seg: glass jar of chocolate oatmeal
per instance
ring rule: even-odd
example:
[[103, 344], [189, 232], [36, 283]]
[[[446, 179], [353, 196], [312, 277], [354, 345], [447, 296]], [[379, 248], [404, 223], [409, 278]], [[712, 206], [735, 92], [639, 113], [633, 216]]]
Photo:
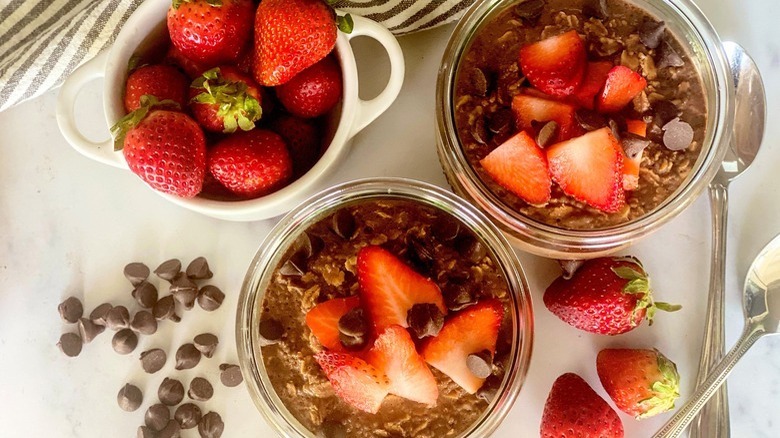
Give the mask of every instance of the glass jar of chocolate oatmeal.
[[[694, 3], [687, 0], [478, 0], [458, 23], [447, 45], [438, 77], [436, 99], [438, 156], [451, 188], [486, 213], [518, 248], [543, 256], [564, 259], [590, 258], [614, 252], [651, 233], [689, 206], [706, 187], [722, 162], [732, 130], [734, 93], [727, 60], [718, 35]], [[564, 140], [596, 130], [610, 131], [628, 156], [639, 146], [641, 164], [633, 187], [620, 191], [620, 204], [598, 209], [566, 189], [552, 176], [551, 192], [544, 202], [531, 203], [510, 190], [481, 165], [485, 157], [521, 131], [529, 134], [543, 149], [563, 142], [559, 136], [568, 134]], [[599, 111], [598, 93], [594, 108], [585, 108], [576, 94], [565, 97], [544, 95], [525, 75], [518, 54], [521, 48], [554, 36], [576, 31], [587, 51], [586, 65], [600, 64], [638, 73], [647, 86], [618, 112]], [[539, 120], [538, 114], [519, 114], [516, 100], [518, 95], [531, 102], [549, 102], [540, 113], [569, 108], [572, 127]], [[641, 136], [636, 135], [631, 123], [641, 125]], [[523, 117], [534, 120], [521, 127]]]
[[[511, 408], [523, 384], [529, 364], [533, 338], [532, 304], [526, 277], [515, 254], [502, 232], [477, 208], [445, 190], [428, 184], [401, 178], [373, 178], [346, 183], [321, 192], [286, 215], [262, 243], [246, 275], [239, 300], [236, 333], [240, 364], [251, 396], [264, 417], [282, 437], [439, 437], [484, 437], [494, 431]], [[389, 393], [375, 413], [364, 412], [345, 402], [318, 364], [317, 354], [332, 348], [318, 338], [309, 320], [311, 309], [328, 302], [363, 299], [355, 254], [367, 247], [380, 247], [435, 284], [441, 291], [447, 311], [442, 332], [455, 317], [487, 303], [504, 308], [488, 371], [479, 390], [467, 390], [444, 373], [430, 366], [439, 393], [434, 403], [425, 404]], [[370, 362], [364, 351], [349, 352]], [[420, 352], [426, 338], [413, 341]], [[471, 322], [468, 329], [479, 331], [476, 322]], [[410, 322], [411, 339], [418, 337]]]

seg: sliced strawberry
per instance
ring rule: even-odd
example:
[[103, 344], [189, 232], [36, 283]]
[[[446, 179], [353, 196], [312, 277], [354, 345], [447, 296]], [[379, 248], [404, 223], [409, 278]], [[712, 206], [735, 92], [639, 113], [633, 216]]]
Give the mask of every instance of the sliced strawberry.
[[334, 391], [343, 401], [359, 410], [375, 414], [388, 393], [389, 381], [383, 373], [361, 359], [345, 353], [322, 351], [314, 356], [333, 387]]
[[[639, 172], [643, 154], [641, 151], [632, 158], [624, 154], [624, 161], [622, 185], [624, 190], [630, 191], [638, 189], [639, 179]], [[644, 121], [630, 119], [626, 121], [628, 132], [642, 137], [646, 136], [647, 125]]]
[[631, 119], [627, 119], [626, 122], [627, 127], [627, 131], [631, 133], [642, 137], [646, 137], [647, 123], [642, 120]]
[[594, 109], [594, 99], [606, 82], [607, 76], [613, 66], [612, 62], [600, 61], [598, 62], [588, 62], [582, 82], [572, 95], [571, 100], [580, 106], [590, 109]]
[[582, 80], [586, 63], [586, 53], [584, 44], [581, 38], [574, 29], [563, 34], [548, 38], [520, 48], [519, 63], [523, 73], [532, 85], [547, 94], [557, 97], [562, 97], [571, 95]]
[[431, 406], [435, 406], [438, 396], [438, 389], [436, 381], [431, 371], [421, 356], [417, 353], [414, 342], [407, 330], [397, 325], [392, 325], [384, 330], [375, 341], [374, 345], [368, 353], [366, 360], [367, 362], [386, 374], [390, 382], [389, 392], [404, 398]]
[[515, 115], [516, 127], [520, 130], [532, 129], [532, 121], [542, 122], [555, 121], [559, 126], [559, 132], [557, 136], [557, 141], [562, 141], [571, 138], [579, 133], [574, 119], [575, 107], [569, 104], [526, 94], [518, 94], [513, 98], [512, 105], [512, 109]]
[[529, 203], [536, 205], [543, 205], [549, 201], [551, 194], [551, 180], [545, 154], [532, 138], [524, 130], [506, 141], [480, 161], [481, 165], [496, 182]]
[[357, 257], [357, 267], [361, 301], [373, 325], [375, 333], [380, 333], [386, 328], [394, 324], [404, 327], [408, 327], [407, 314], [414, 304], [431, 303], [436, 305], [446, 315], [446, 309], [441, 291], [436, 283], [414, 271], [395, 256], [383, 248], [376, 246], [369, 246], [361, 249]]
[[336, 298], [319, 304], [313, 308], [306, 314], [305, 319], [306, 324], [320, 343], [326, 348], [338, 352], [345, 352], [348, 350], [340, 343], [338, 324], [340, 318], [354, 308], [360, 306], [360, 299], [356, 296], [345, 298]]
[[637, 95], [646, 87], [647, 83], [644, 77], [625, 66], [615, 66], [609, 72], [603, 90], [596, 100], [596, 104], [598, 111], [607, 113], [619, 111], [629, 103]]
[[556, 144], [547, 149], [548, 162], [553, 181], [557, 183], [565, 193], [602, 211], [612, 213], [620, 210], [625, 201], [622, 186], [623, 161], [624, 151], [609, 129], [605, 127], [567, 141]]
[[467, 365], [468, 356], [472, 354], [478, 354], [486, 350], [494, 354], [499, 329], [503, 316], [504, 309], [500, 301], [492, 299], [482, 301], [463, 310], [456, 314], [446, 322], [437, 336], [426, 341], [421, 348], [421, 353], [426, 362], [448, 376], [457, 384], [472, 394], [480, 388], [485, 380], [474, 375]]

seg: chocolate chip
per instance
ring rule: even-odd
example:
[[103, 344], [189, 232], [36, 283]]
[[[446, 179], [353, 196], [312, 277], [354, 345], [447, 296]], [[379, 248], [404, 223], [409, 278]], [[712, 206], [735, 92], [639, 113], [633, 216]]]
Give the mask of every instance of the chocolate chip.
[[202, 438], [220, 438], [224, 430], [224, 424], [219, 414], [213, 411], [204, 415], [198, 425], [198, 431]]
[[469, 80], [473, 94], [480, 96], [486, 96], [489, 86], [487, 77], [481, 69], [477, 67], [469, 69]]
[[449, 242], [454, 240], [459, 235], [460, 229], [460, 222], [448, 216], [439, 216], [431, 226], [432, 233], [435, 238], [443, 242]]
[[471, 354], [467, 357], [467, 366], [473, 375], [478, 378], [483, 379], [487, 378], [492, 372], [492, 353], [487, 350], [483, 350], [477, 353]]
[[184, 389], [182, 383], [175, 379], [165, 378], [158, 389], [158, 397], [161, 403], [168, 406], [174, 406], [180, 403], [184, 396]]
[[483, 145], [489, 143], [489, 135], [487, 131], [486, 126], [485, 118], [478, 116], [471, 127], [471, 134], [474, 140], [478, 143]]
[[94, 309], [90, 314], [90, 318], [94, 324], [105, 326], [107, 322], [106, 323], [108, 312], [112, 309], [112, 305], [109, 303], [103, 303]]
[[156, 304], [158, 297], [158, 292], [155, 286], [147, 281], [143, 281], [138, 284], [132, 292], [132, 296], [141, 307], [147, 309], [151, 309]]
[[179, 322], [181, 320], [180, 316], [176, 314], [175, 307], [175, 301], [172, 295], [168, 295], [158, 300], [158, 301], [154, 306], [152, 312], [154, 317], [158, 320], [162, 320], [169, 319], [175, 322]]
[[587, 0], [584, 5], [582, 11], [584, 16], [591, 18], [605, 19], [609, 17], [609, 9], [607, 4], [607, 0]]
[[174, 280], [178, 275], [181, 271], [181, 264], [180, 260], [176, 259], [171, 259], [164, 262], [157, 267], [154, 272], [158, 277], [162, 279], [170, 282]]
[[192, 403], [186, 403], [179, 406], [176, 410], [174, 416], [175, 420], [179, 423], [181, 429], [190, 429], [196, 427], [202, 418], [202, 414], [199, 407]]
[[658, 70], [668, 67], [680, 67], [684, 65], [684, 62], [682, 58], [675, 49], [668, 41], [664, 40], [661, 44], [658, 50], [658, 60], [655, 62]]
[[411, 309], [407, 312], [407, 322], [409, 327], [418, 339], [421, 339], [428, 336], [437, 336], [442, 327], [444, 322], [444, 316], [440, 309], [435, 304], [429, 303], [419, 303], [413, 305]]
[[624, 151], [629, 158], [634, 159], [642, 153], [644, 149], [648, 147], [651, 143], [650, 139], [631, 133], [624, 133], [621, 139], [621, 144]]
[[160, 403], [149, 406], [146, 412], [144, 418], [145, 425], [149, 428], [155, 431], [162, 431], [170, 420], [170, 411], [168, 407]]
[[613, 136], [616, 140], [620, 141], [622, 137], [622, 133], [626, 132], [627, 128], [626, 124], [625, 119], [619, 116], [614, 116], [608, 119], [608, 125]]
[[483, 383], [483, 384], [478, 390], [476, 394], [477, 398], [481, 399], [489, 403], [495, 398], [497, 394], [503, 379], [501, 377], [494, 375], [489, 375]]
[[261, 346], [266, 346], [278, 343], [284, 333], [284, 327], [279, 321], [269, 318], [263, 318], [258, 327], [258, 331], [259, 335], [258, 340]]
[[503, 135], [514, 129], [514, 114], [512, 110], [505, 108], [500, 108], [488, 116], [488, 128], [490, 132], [496, 135]]
[[180, 438], [180, 426], [178, 422], [173, 419], [171, 419], [163, 430], [159, 431], [156, 438]]
[[197, 401], [206, 401], [210, 399], [213, 395], [213, 388], [209, 381], [204, 378], [200, 377], [195, 377], [190, 383], [189, 389], [187, 393], [190, 398]]
[[487, 254], [487, 250], [484, 244], [471, 235], [463, 235], [458, 238], [456, 242], [455, 249], [463, 256], [473, 263], [479, 263]]
[[691, 126], [686, 122], [682, 121], [678, 118], [676, 118], [663, 126], [664, 135], [663, 136], [663, 144], [669, 149], [675, 151], [683, 150], [688, 148], [693, 140], [694, 132]]
[[71, 296], [58, 305], [58, 311], [61, 317], [65, 322], [70, 323], [75, 323], [82, 317], [83, 313], [83, 307], [81, 302], [78, 298]]
[[136, 435], [137, 438], [157, 438], [157, 432], [147, 426], [139, 426]]
[[414, 270], [427, 276], [433, 270], [435, 263], [435, 257], [431, 249], [431, 245], [416, 236], [411, 235], [407, 237], [407, 256], [411, 265], [415, 268]]
[[118, 353], [124, 355], [131, 353], [136, 347], [138, 343], [138, 337], [131, 329], [126, 328], [116, 332], [112, 339], [112, 348]]
[[445, 304], [450, 311], [457, 311], [476, 303], [476, 299], [475, 298], [467, 286], [462, 284], [450, 284], [444, 291], [444, 296]]
[[363, 349], [366, 345], [368, 340], [368, 336], [350, 336], [343, 333], [339, 332], [339, 338], [341, 345], [350, 351], [358, 351]]
[[241, 372], [240, 367], [234, 364], [221, 364], [219, 367], [221, 371], [220, 376], [220, 380], [224, 386], [229, 387], [234, 387], [238, 385], [243, 382], [243, 377]]
[[522, 19], [528, 23], [528, 24], [535, 25], [541, 14], [545, 4], [545, 0], [527, 0], [522, 2], [514, 7], [514, 12], [517, 17]]
[[323, 438], [347, 438], [346, 429], [342, 422], [329, 419], [325, 419], [322, 423], [320, 427], [320, 436]]
[[195, 336], [193, 342], [195, 347], [201, 354], [207, 358], [211, 358], [219, 342], [217, 336], [210, 333], [203, 333]]
[[185, 272], [188, 277], [194, 280], [198, 280], [209, 279], [213, 277], [213, 274], [210, 269], [207, 260], [203, 257], [198, 257], [188, 264]]
[[129, 310], [125, 307], [120, 305], [120, 306], [113, 307], [107, 312], [106, 317], [106, 327], [112, 330], [120, 330], [129, 327], [130, 319]]
[[157, 321], [153, 315], [149, 311], [145, 310], [140, 311], [136, 312], [130, 325], [130, 328], [135, 331], [144, 335], [150, 335], [154, 334], [157, 330], [158, 326]]
[[559, 130], [559, 126], [557, 122], [553, 121], [549, 121], [540, 129], [538, 135], [537, 133], [536, 142], [540, 147], [544, 148], [549, 145], [553, 143], [557, 135]]
[[171, 282], [170, 291], [176, 301], [182, 304], [185, 310], [191, 310], [194, 306], [195, 301], [198, 295], [198, 287], [195, 282], [185, 275], [179, 275]]
[[182, 370], [194, 368], [200, 361], [201, 357], [201, 352], [190, 342], [179, 347], [175, 355], [176, 362], [175, 369], [178, 370]]
[[582, 128], [587, 131], [591, 131], [599, 129], [607, 125], [607, 121], [605, 117], [595, 111], [582, 108], [575, 111], [575, 119]]
[[90, 319], [84, 318], [80, 318], [78, 322], [78, 331], [83, 343], [88, 343], [92, 341], [96, 336], [102, 333], [105, 329], [105, 327], [100, 325], [94, 324]]
[[575, 272], [581, 267], [584, 262], [583, 260], [558, 260], [558, 262], [563, 271], [562, 277], [567, 280], [571, 279]]
[[78, 334], [74, 333], [65, 333], [61, 335], [59, 342], [58, 341], [57, 345], [64, 354], [69, 357], [75, 357], [79, 355], [81, 351], [83, 346], [83, 342], [81, 338]]
[[303, 275], [303, 271], [290, 259], [287, 259], [282, 265], [279, 271], [281, 275], [291, 277], [299, 277]]
[[143, 370], [147, 373], [152, 374], [162, 369], [167, 359], [166, 353], [161, 349], [157, 348], [141, 352], [140, 359]]
[[224, 301], [225, 295], [218, 287], [211, 285], [205, 285], [199, 292], [197, 298], [198, 303], [201, 308], [206, 311], [213, 311], [219, 308]]
[[336, 235], [346, 240], [350, 240], [355, 234], [357, 228], [354, 216], [347, 210], [342, 208], [338, 210], [333, 214], [331, 222], [331, 228]]
[[654, 20], [647, 20], [640, 24], [638, 30], [640, 41], [647, 47], [653, 49], [657, 48], [661, 42], [665, 27], [665, 23], [662, 21], [658, 22]]
[[338, 328], [340, 332], [346, 335], [355, 337], [360, 336], [364, 336], [367, 332], [368, 328], [368, 324], [361, 307], [356, 307], [344, 314], [338, 321]]
[[682, 115], [681, 110], [675, 105], [668, 101], [662, 100], [653, 104], [653, 121], [657, 123], [658, 126], [662, 126], [674, 119]]
[[130, 282], [134, 287], [141, 283], [147, 279], [150, 273], [150, 269], [145, 264], [138, 262], [134, 262], [126, 265], [124, 269], [124, 275]]
[[143, 396], [141, 390], [136, 386], [129, 384], [125, 384], [118, 393], [117, 400], [119, 407], [124, 410], [130, 412], [137, 410], [140, 406], [143, 400]]

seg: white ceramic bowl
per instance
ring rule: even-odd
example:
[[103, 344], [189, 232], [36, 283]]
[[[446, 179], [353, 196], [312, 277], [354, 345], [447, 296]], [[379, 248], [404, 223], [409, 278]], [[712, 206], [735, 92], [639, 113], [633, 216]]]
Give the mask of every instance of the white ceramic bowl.
[[[404, 75], [404, 58], [400, 47], [394, 36], [382, 26], [370, 20], [353, 15], [354, 29], [349, 35], [339, 32], [335, 50], [341, 66], [343, 81], [343, 97], [330, 144], [318, 162], [306, 173], [280, 190], [256, 199], [235, 201], [222, 201], [197, 197], [187, 199], [156, 192], [173, 203], [208, 216], [226, 220], [241, 221], [259, 220], [277, 216], [289, 210], [319, 189], [318, 182], [338, 165], [350, 147], [352, 138], [385, 111], [394, 101], [401, 89]], [[67, 141], [80, 153], [102, 163], [129, 170], [121, 151], [114, 151], [112, 139], [97, 143], [88, 139], [76, 127], [75, 100], [82, 88], [92, 80], [103, 78], [103, 104], [107, 126], [113, 126], [125, 113], [122, 97], [129, 59], [149, 36], [164, 33], [170, 0], [147, 0], [140, 5], [127, 21], [111, 48], [80, 67], [65, 81], [59, 94], [56, 113], [59, 127]], [[387, 52], [390, 62], [390, 75], [385, 89], [371, 100], [359, 99], [358, 75], [354, 56], [349, 40], [358, 36], [367, 36], [379, 42]]]

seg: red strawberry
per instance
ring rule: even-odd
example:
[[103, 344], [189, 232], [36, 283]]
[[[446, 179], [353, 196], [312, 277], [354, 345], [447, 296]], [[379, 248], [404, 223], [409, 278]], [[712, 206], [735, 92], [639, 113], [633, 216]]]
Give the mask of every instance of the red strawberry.
[[576, 89], [570, 99], [580, 106], [590, 109], [594, 108], [594, 101], [595, 97], [601, 90], [605, 83], [609, 72], [613, 66], [612, 62], [601, 61], [599, 62], [588, 62], [582, 82]]
[[562, 97], [571, 95], [579, 85], [582, 80], [586, 64], [586, 51], [582, 39], [575, 30], [571, 31], [536, 42], [521, 48], [519, 55], [519, 63], [523, 73], [534, 87], [549, 95], [556, 97]]
[[186, 107], [187, 97], [188, 79], [174, 67], [160, 64], [142, 66], [131, 73], [127, 78], [124, 99], [124, 105], [127, 112], [136, 111], [141, 105], [141, 97], [145, 95], [154, 96], [158, 101], [171, 100], [177, 103], [182, 108]]
[[[636, 190], [639, 184], [639, 173], [643, 154], [641, 150], [639, 153], [635, 154], [633, 158], [625, 154], [624, 155], [624, 164], [622, 182], [623, 189], [627, 191]], [[643, 137], [647, 136], [646, 135], [647, 124], [643, 121], [639, 120], [632, 120], [630, 119], [626, 121], [628, 132]]]
[[313, 334], [324, 347], [330, 350], [338, 352], [346, 352], [347, 350], [343, 345], [340, 340], [338, 324], [342, 316], [360, 305], [360, 298], [354, 295], [353, 297], [332, 299], [319, 304], [310, 310], [305, 317], [305, 322]]
[[167, 14], [167, 26], [172, 44], [177, 47], [186, 58], [212, 66], [222, 63], [235, 61], [250, 38], [252, 30], [254, 7], [252, 0], [174, 0]]
[[357, 267], [361, 301], [374, 328], [375, 333], [380, 333], [386, 328], [395, 324], [404, 327], [408, 327], [407, 318], [408, 311], [416, 304], [427, 303], [435, 304], [443, 314], [447, 312], [440, 289], [432, 280], [424, 277], [405, 264], [394, 255], [381, 247], [375, 246], [361, 248], [357, 256]]
[[158, 108], [156, 99], [145, 96], [141, 99], [142, 106], [119, 121], [111, 130], [114, 136], [116, 149], [122, 149], [126, 161], [130, 169], [155, 190], [183, 197], [193, 197], [201, 191], [206, 167], [206, 144], [203, 132], [196, 122], [184, 113]]
[[612, 335], [624, 333], [637, 327], [646, 316], [651, 324], [656, 310], [675, 311], [681, 307], [664, 303], [654, 303], [648, 277], [640, 262], [634, 257], [607, 257], [588, 260], [584, 262], [568, 281], [561, 276], [550, 284], [544, 294], [544, 302], [546, 307], [563, 321], [579, 329], [593, 333]]
[[386, 374], [390, 382], [389, 392], [404, 398], [431, 406], [435, 406], [438, 396], [438, 390], [437, 383], [432, 373], [421, 356], [416, 351], [414, 342], [407, 330], [397, 325], [392, 325], [387, 328], [379, 335], [367, 356], [367, 362]]
[[316, 162], [320, 156], [321, 140], [321, 135], [317, 126], [311, 121], [303, 119], [290, 115], [282, 115], [274, 120], [271, 125], [271, 129], [273, 130], [285, 139], [293, 162], [294, 175], [299, 176], [307, 172]]
[[233, 134], [218, 143], [210, 150], [208, 162], [209, 170], [215, 178], [226, 187], [236, 194], [248, 198], [257, 197], [271, 192], [280, 188], [288, 181], [292, 174], [292, 165], [286, 145], [281, 137], [270, 131], [259, 129]]
[[234, 133], [238, 128], [244, 131], [253, 129], [257, 120], [262, 117], [261, 99], [259, 88], [251, 78], [239, 72], [235, 67], [227, 66], [221, 66], [207, 71], [192, 83], [190, 90], [191, 108], [194, 116], [204, 129], [214, 132]]
[[263, 0], [256, 10], [255, 20], [254, 77], [263, 86], [275, 86], [285, 83], [301, 72], [324, 58], [334, 49], [337, 35], [334, 12], [323, 0]]
[[609, 71], [602, 93], [597, 97], [596, 104], [598, 110], [606, 113], [619, 111], [629, 103], [637, 95], [646, 88], [647, 83], [644, 77], [625, 66], [616, 66]]
[[467, 362], [469, 355], [482, 353], [486, 349], [492, 356], [495, 352], [496, 342], [504, 311], [502, 304], [498, 300], [490, 299], [470, 306], [459, 312], [446, 321], [438, 335], [426, 341], [421, 348], [421, 353], [426, 362], [450, 377], [457, 384], [463, 388], [469, 393], [473, 394], [481, 387], [485, 379], [478, 377], [469, 369]]
[[526, 94], [518, 94], [513, 98], [512, 105], [512, 109], [515, 115], [516, 126], [518, 130], [527, 130], [533, 128], [532, 121], [540, 122], [555, 121], [559, 126], [559, 132], [556, 138], [557, 141], [563, 141], [579, 134], [578, 127], [575, 121], [575, 108], [569, 104]]
[[329, 56], [298, 74], [290, 80], [276, 88], [276, 95], [284, 107], [291, 113], [303, 118], [310, 118], [322, 115], [331, 110], [339, 101], [342, 95], [342, 81], [340, 67], [333, 57]]
[[330, 382], [335, 392], [343, 401], [359, 410], [375, 414], [379, 409], [382, 402], [388, 393], [389, 381], [383, 373], [361, 359], [344, 353], [321, 351], [314, 356]]
[[624, 434], [622, 422], [615, 411], [577, 374], [567, 373], [557, 378], [552, 387], [544, 407], [540, 430], [540, 438], [622, 438]]
[[605, 349], [599, 352], [597, 359], [597, 372], [604, 388], [619, 409], [639, 419], [650, 417], [673, 409], [675, 400], [679, 397], [679, 375], [675, 364], [657, 350], [639, 349]]
[[543, 151], [524, 130], [517, 134], [492, 151], [480, 161], [481, 165], [495, 181], [530, 204], [543, 205], [549, 201], [551, 193], [551, 181], [546, 157]]
[[209, 69], [208, 65], [189, 59], [174, 45], [170, 45], [163, 61], [167, 64], [177, 67], [185, 73], [190, 79], [194, 79], [200, 76], [205, 71]]
[[547, 149], [547, 158], [552, 178], [566, 194], [593, 207], [608, 213], [618, 212], [626, 203], [622, 186], [623, 158], [624, 154], [622, 148], [609, 129], [605, 127], [567, 141], [555, 144]]

